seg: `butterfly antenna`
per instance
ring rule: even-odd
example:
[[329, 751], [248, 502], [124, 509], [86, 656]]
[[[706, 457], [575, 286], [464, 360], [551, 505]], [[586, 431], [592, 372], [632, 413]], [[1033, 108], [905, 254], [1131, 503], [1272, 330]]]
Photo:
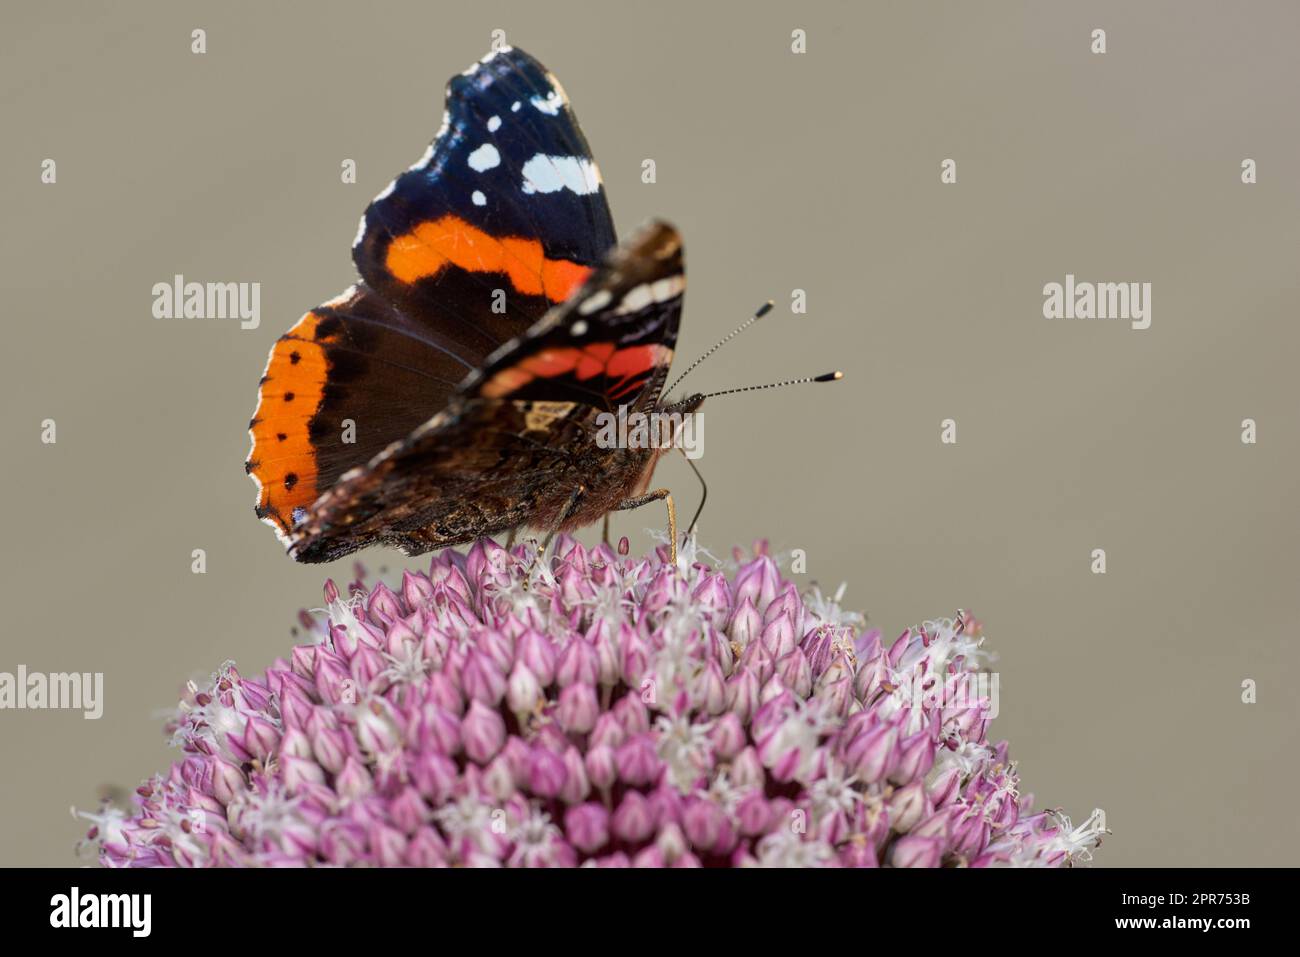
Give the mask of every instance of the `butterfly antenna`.
[[729, 394], [770, 389], [816, 382], [828, 382], [837, 381], [843, 378], [843, 372], [835, 371], [819, 375], [759, 385], [741, 387], [704, 394], [702, 398], [706, 399]]
[[748, 319], [693, 362], [673, 383], [668, 389], [664, 390], [664, 395], [668, 394], [696, 368], [720, 348], [771, 311], [774, 305], [773, 300], [768, 300]]

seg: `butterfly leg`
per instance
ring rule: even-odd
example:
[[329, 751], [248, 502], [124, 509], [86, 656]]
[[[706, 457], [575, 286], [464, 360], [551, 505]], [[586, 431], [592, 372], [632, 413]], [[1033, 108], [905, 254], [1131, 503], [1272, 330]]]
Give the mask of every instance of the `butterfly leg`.
[[603, 542], [607, 547], [610, 543], [610, 517], [608, 512], [603, 518], [602, 539]]
[[628, 499], [615, 506], [613, 510], [630, 510], [655, 501], [664, 500], [667, 507], [671, 548], [671, 561], [675, 566], [677, 559], [677, 529], [675, 504], [669, 489], [665, 488], [659, 488], [643, 495]]
[[577, 509], [578, 501], [586, 491], [586, 485], [578, 485], [569, 496], [569, 501], [564, 503], [564, 511], [560, 512], [560, 517], [551, 531], [546, 533], [546, 540], [542, 542], [542, 546], [537, 551], [537, 557], [540, 558], [546, 554], [546, 549], [551, 545], [551, 538], [555, 538], [555, 532], [562, 528], [565, 522], [572, 518], [573, 514]]
[[510, 528], [505, 546], [506, 550], [510, 551], [514, 546], [518, 531], [518, 526]]
[[551, 538], [555, 538], [555, 533], [573, 514], [577, 507], [578, 501], [586, 491], [586, 485], [578, 485], [564, 504], [564, 511], [560, 512], [560, 518], [555, 521], [555, 527], [546, 533], [546, 537], [533, 555], [533, 560], [528, 565], [528, 575], [524, 576], [524, 590], [528, 590], [528, 582], [533, 576], [533, 571], [551, 545]]

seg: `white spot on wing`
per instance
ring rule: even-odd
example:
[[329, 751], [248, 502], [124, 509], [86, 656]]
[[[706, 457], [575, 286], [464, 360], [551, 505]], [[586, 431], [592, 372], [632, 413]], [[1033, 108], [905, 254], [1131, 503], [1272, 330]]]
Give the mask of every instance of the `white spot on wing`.
[[484, 144], [471, 152], [468, 158], [468, 165], [477, 172], [484, 172], [495, 167], [500, 164], [500, 156], [496, 147], [491, 144]]
[[578, 320], [571, 325], [570, 330], [570, 334], [575, 337], [584, 335], [588, 330], [588, 323], [584, 320]]
[[553, 193], [565, 188], [579, 195], [587, 195], [598, 191], [601, 184], [599, 172], [594, 163], [585, 157], [563, 156], [550, 156], [538, 153], [524, 164], [522, 188], [525, 193]]
[[512, 103], [511, 110], [513, 112], [517, 112], [521, 109], [521, 104], [518, 100]]
[[642, 284], [632, 289], [622, 298], [617, 307], [617, 314], [622, 315], [638, 311], [654, 303], [663, 303], [678, 296], [684, 291], [685, 281], [683, 274], [677, 274], [659, 279], [652, 284]]
[[535, 95], [530, 100], [531, 105], [544, 114], [555, 117], [565, 105], [564, 97], [557, 91], [551, 90], [545, 98]]
[[684, 288], [684, 276], [677, 274], [657, 280], [651, 287], [651, 294], [655, 302], [662, 303], [680, 294]]
[[491, 132], [496, 132], [500, 127], [502, 122], [499, 116], [494, 115], [487, 121], [487, 129]]
[[472, 202], [477, 206], [482, 206], [486, 205], [486, 199], [485, 195], [482, 191], [474, 190], [471, 196]]
[[646, 284], [642, 284], [628, 291], [624, 296], [619, 305], [619, 313], [638, 311], [653, 302], [650, 286]]
[[579, 313], [583, 315], [589, 315], [605, 307], [610, 301], [612, 297], [609, 291], [605, 289], [600, 289], [593, 294], [578, 306]]

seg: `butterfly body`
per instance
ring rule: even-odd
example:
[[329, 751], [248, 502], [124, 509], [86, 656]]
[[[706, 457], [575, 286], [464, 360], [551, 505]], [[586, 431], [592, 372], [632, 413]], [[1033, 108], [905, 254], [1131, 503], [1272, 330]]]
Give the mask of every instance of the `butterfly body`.
[[[681, 239], [668, 224], [653, 222], [618, 247], [598, 171], [559, 83], [526, 53], [506, 48], [490, 55], [448, 84], [445, 125], [423, 159], [374, 199], [365, 213], [352, 254], [362, 279], [341, 296], [307, 313], [271, 350], [250, 432], [253, 443], [246, 469], [259, 485], [257, 511], [299, 561], [328, 561], [378, 543], [414, 554], [525, 526], [549, 531], [584, 526], [646, 495], [661, 449], [598, 442], [602, 414], [660, 411], [664, 381], [673, 355], [685, 283]], [[692, 412], [702, 400], [696, 395], [672, 408]]]

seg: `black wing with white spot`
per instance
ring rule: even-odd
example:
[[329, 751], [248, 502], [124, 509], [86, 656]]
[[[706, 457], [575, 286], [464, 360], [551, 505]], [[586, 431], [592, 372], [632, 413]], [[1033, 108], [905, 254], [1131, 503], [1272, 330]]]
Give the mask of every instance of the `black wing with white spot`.
[[597, 167], [560, 83], [537, 61], [519, 49], [505, 48], [490, 54], [447, 84], [444, 125], [424, 157], [377, 196], [365, 212], [352, 254], [365, 283], [416, 322], [429, 324], [460, 342], [466, 359], [477, 365], [492, 350], [520, 333], [575, 290], [615, 244], [616, 236]]

